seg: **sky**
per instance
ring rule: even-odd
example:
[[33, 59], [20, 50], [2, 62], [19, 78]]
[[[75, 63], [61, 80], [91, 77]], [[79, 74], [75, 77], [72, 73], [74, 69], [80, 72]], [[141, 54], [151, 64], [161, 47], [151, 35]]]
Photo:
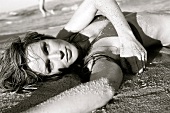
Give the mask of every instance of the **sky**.
[[[38, 0], [0, 0], [0, 13], [5, 12], [13, 11], [28, 7], [35, 5], [38, 5]], [[49, 1], [51, 0], [47, 0]]]

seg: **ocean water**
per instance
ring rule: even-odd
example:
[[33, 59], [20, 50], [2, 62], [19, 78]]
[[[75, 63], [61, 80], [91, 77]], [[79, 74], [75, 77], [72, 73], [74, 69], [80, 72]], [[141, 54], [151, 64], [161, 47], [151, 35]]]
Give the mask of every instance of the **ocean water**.
[[38, 0], [0, 0], [0, 13], [3, 12], [7, 12], [21, 9], [34, 5], [38, 5]]
[[[77, 6], [83, 1], [81, 0], [69, 0], [71, 1], [65, 0], [55, 0], [51, 1], [46, 4], [47, 9], [53, 9], [56, 15], [52, 15], [45, 18], [43, 18], [37, 6], [33, 6], [28, 8], [24, 8], [20, 10], [10, 12], [6, 13], [1, 13], [0, 16], [0, 41], [1, 41], [7, 38], [10, 38], [11, 34], [26, 33], [24, 32], [31, 31], [38, 31], [38, 32], [52, 35], [56, 35], [61, 28], [66, 24], [73, 14], [75, 10], [71, 7]], [[145, 11], [156, 12], [164, 12], [169, 13], [170, 11], [170, 0], [117, 0], [122, 10], [122, 11], [137, 12]], [[9, 35], [5, 37], [4, 35]]]
[[[13, 10], [18, 10], [29, 7], [35, 5], [37, 5], [38, 7], [39, 0], [0, 0], [0, 13], [4, 12], [15, 11]], [[54, 0], [45, 0], [47, 2], [52, 1]]]

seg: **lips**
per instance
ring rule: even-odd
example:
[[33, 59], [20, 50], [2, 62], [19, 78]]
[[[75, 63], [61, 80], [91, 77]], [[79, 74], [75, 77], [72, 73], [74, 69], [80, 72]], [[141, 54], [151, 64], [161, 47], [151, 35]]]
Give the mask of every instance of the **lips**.
[[68, 63], [68, 54], [66, 46], [65, 49], [66, 60]]
[[72, 54], [71, 50], [65, 47], [66, 51], [65, 54], [66, 52], [66, 58], [67, 62], [71, 59], [72, 55]]
[[72, 57], [72, 53], [70, 49], [66, 49], [68, 50], [68, 55], [69, 61]]

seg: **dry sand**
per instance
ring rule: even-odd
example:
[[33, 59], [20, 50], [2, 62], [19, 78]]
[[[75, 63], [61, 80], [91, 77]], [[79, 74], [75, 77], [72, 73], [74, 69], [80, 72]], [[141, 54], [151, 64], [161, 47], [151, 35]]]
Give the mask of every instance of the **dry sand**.
[[[148, 53], [149, 61], [146, 71], [140, 75], [136, 76], [129, 75], [125, 76], [125, 78], [119, 91], [116, 97], [107, 104], [103, 109], [99, 109], [96, 113], [104, 113], [103, 110], [104, 110], [108, 113], [144, 113], [169, 113], [170, 109], [170, 50], [167, 48], [159, 48], [156, 50], [151, 49]], [[23, 36], [25, 32], [31, 30], [52, 35], [55, 36], [57, 33], [70, 18], [74, 12], [73, 7], [80, 4], [82, 0], [63, 0], [61, 1], [52, 1], [47, 4], [47, 8], [51, 9], [53, 8], [56, 14], [45, 18], [42, 18], [41, 14], [37, 8], [38, 7], [32, 7], [18, 11], [14, 15], [4, 14], [6, 13], [0, 15], [0, 48], [2, 49], [7, 45], [3, 42], [9, 42], [15, 38], [12, 38], [13, 34]], [[28, 108], [37, 104], [65, 90], [75, 86], [79, 84], [79, 80], [69, 76], [62, 79], [58, 81], [48, 82], [44, 84], [37, 90], [26, 93], [17, 94], [15, 93], [4, 93], [0, 94], [0, 112], [9, 113], [17, 113]], [[170, 9], [170, 0], [118, 0], [118, 2], [121, 7], [123, 11], [148, 11], [165, 12], [169, 13]]]

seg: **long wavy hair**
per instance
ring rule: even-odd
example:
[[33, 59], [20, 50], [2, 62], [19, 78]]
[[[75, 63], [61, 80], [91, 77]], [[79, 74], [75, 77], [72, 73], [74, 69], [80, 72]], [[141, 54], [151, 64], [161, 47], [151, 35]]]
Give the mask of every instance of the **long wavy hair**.
[[4, 52], [0, 60], [0, 87], [1, 91], [17, 91], [21, 89], [26, 85], [32, 84], [42, 79], [42, 77], [37, 75], [37, 74], [30, 70], [26, 62], [25, 50], [26, 48], [29, 44], [37, 42], [41, 40], [48, 39], [54, 39], [54, 37], [47, 35], [40, 34], [36, 32], [28, 32], [25, 36], [25, 37], [21, 42], [21, 39], [12, 43]]

